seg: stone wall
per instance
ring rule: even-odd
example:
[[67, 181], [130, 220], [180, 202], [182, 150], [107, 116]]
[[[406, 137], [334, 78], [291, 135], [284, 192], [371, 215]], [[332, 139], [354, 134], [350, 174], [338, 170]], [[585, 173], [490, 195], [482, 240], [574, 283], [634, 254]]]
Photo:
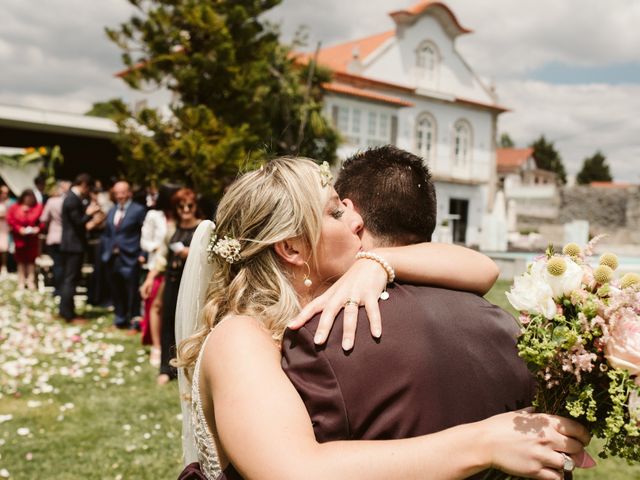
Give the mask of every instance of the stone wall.
[[608, 235], [605, 242], [609, 244], [627, 245], [640, 245], [640, 187], [620, 188], [597, 188], [586, 186], [575, 186], [561, 188], [561, 204], [558, 217], [554, 219], [548, 219], [518, 216], [518, 227], [521, 231], [526, 230], [538, 231], [545, 239], [561, 242], [563, 233], [562, 225], [574, 220], [588, 220], [590, 227], [590, 237], [603, 233]]
[[558, 221], [563, 224], [573, 220], [587, 220], [591, 226], [615, 229], [627, 227], [627, 206], [630, 192], [628, 189], [596, 188], [585, 186], [576, 186], [561, 189], [561, 206]]

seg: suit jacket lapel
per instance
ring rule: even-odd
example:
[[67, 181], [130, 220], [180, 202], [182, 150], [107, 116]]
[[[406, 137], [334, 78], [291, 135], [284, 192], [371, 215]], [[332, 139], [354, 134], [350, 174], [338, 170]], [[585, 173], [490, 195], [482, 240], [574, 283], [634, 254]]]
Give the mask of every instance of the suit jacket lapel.
[[115, 223], [115, 213], [117, 209], [117, 206], [113, 206], [109, 211], [107, 221], [109, 225], [114, 231], [116, 230]]

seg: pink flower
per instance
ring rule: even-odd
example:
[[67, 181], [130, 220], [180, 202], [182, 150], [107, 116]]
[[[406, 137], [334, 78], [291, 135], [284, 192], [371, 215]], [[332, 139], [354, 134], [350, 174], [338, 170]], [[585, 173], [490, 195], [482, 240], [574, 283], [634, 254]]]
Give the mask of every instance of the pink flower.
[[611, 366], [629, 371], [631, 375], [640, 375], [640, 322], [636, 316], [622, 316], [617, 318], [610, 330], [608, 338], [605, 345], [605, 355]]

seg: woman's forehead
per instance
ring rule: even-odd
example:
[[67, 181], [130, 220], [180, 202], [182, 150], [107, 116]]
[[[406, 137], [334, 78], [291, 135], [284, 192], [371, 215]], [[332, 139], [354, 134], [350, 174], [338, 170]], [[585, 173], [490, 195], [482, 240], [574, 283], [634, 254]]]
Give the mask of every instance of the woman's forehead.
[[340, 203], [340, 199], [337, 193], [333, 187], [326, 187], [328, 188], [323, 188], [324, 204], [325, 207], [334, 205], [338, 203]]

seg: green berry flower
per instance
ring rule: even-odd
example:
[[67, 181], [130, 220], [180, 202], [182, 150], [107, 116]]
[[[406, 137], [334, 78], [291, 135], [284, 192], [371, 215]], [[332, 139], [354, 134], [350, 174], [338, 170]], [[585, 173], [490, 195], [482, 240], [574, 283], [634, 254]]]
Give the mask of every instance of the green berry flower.
[[613, 270], [610, 266], [606, 265], [600, 265], [595, 269], [594, 273], [594, 277], [598, 284], [605, 284], [610, 282], [613, 278]]
[[628, 288], [632, 286], [636, 286], [636, 287], [640, 286], [640, 277], [637, 273], [633, 273], [629, 272], [631, 273], [626, 273], [621, 279], [620, 285], [622, 289]]
[[560, 276], [564, 274], [567, 270], [567, 266], [566, 262], [563, 258], [559, 257], [553, 257], [548, 260], [547, 266], [547, 270], [551, 275], [556, 276]]
[[574, 256], [579, 256], [581, 253], [581, 249], [579, 245], [575, 243], [569, 243], [563, 247], [562, 252], [562, 253], [566, 255], [576, 257]]
[[600, 265], [605, 265], [609, 266], [612, 270], [615, 270], [618, 266], [619, 264], [617, 255], [616, 255], [612, 253], [605, 253], [601, 256], [599, 261]]

